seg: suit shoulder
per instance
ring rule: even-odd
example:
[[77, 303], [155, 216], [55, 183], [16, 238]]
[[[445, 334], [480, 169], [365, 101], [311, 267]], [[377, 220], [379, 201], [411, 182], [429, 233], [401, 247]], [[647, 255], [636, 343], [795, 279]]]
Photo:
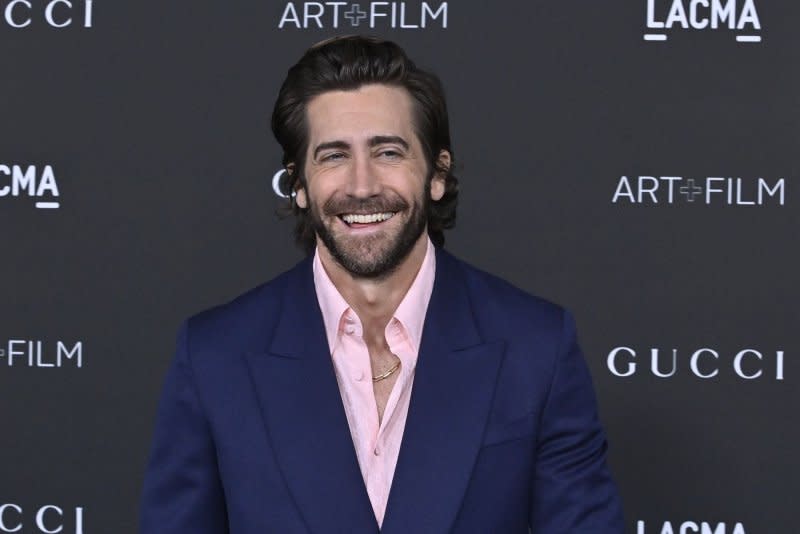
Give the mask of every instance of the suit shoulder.
[[457, 260], [465, 276], [465, 280], [473, 303], [473, 308], [479, 311], [480, 315], [489, 318], [494, 322], [501, 320], [513, 328], [528, 327], [533, 324], [548, 329], [562, 330], [564, 318], [567, 312], [562, 306], [539, 296], [534, 295], [518, 287], [506, 280], [461, 260]]
[[271, 280], [259, 285], [224, 303], [200, 312], [188, 318], [185, 323], [188, 338], [193, 346], [209, 348], [219, 347], [247, 349], [252, 346], [256, 346], [265, 339], [265, 335], [271, 331], [280, 314], [280, 308], [284, 292], [303, 263], [281, 274]]

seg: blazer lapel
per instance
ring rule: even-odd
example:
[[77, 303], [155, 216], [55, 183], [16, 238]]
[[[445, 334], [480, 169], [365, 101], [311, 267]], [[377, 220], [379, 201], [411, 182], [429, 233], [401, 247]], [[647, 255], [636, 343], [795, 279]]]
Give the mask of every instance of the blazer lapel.
[[303, 517], [311, 532], [378, 533], [378, 528], [357, 460], [328, 347], [322, 318], [313, 284], [311, 261], [307, 259], [288, 274], [281, 310], [281, 316], [268, 351], [262, 354], [248, 354], [247, 358], [265, 422], [278, 465]]
[[406, 425], [383, 524], [381, 531], [387, 534], [416, 534], [448, 532], [456, 517], [473, 469], [492, 402], [496, 382], [505, 347], [503, 342], [483, 343], [475, 322], [463, 272], [455, 259], [443, 250], [437, 249], [436, 279], [425, 321]]

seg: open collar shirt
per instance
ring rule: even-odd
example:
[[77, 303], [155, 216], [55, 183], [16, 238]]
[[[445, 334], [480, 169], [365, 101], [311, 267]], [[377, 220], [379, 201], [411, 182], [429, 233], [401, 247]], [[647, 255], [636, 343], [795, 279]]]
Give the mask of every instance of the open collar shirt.
[[374, 394], [370, 358], [367, 346], [362, 336], [363, 331], [361, 321], [334, 285], [321, 262], [317, 251], [312, 262], [314, 283], [341, 396], [360, 469], [378, 524], [382, 525], [406, 421], [424, 321], [433, 288], [435, 273], [435, 248], [428, 237], [426, 253], [419, 271], [385, 329], [385, 337], [391, 352], [401, 360], [399, 375], [387, 401], [382, 420], [379, 424], [377, 405]]

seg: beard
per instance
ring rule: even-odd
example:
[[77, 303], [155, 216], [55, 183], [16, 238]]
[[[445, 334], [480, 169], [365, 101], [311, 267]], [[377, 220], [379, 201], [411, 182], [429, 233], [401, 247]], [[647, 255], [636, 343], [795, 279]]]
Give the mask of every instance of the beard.
[[[405, 260], [426, 228], [430, 207], [430, 185], [426, 182], [425, 191], [421, 199], [414, 199], [412, 205], [398, 196], [393, 195], [360, 199], [333, 197], [318, 208], [309, 198], [309, 217], [315, 233], [325, 245], [333, 258], [355, 278], [379, 279], [388, 276]], [[364, 213], [394, 212], [393, 217], [382, 224], [386, 224], [393, 219], [407, 213], [408, 220], [398, 228], [389, 228], [362, 236], [342, 235], [333, 229], [336, 222], [325, 222], [336, 219], [342, 213]]]

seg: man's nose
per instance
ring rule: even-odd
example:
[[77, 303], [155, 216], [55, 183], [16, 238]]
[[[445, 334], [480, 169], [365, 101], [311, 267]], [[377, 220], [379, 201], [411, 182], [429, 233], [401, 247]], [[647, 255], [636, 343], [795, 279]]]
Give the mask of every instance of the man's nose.
[[350, 196], [364, 198], [374, 196], [380, 193], [381, 187], [377, 171], [368, 155], [357, 155], [353, 157], [346, 193]]

